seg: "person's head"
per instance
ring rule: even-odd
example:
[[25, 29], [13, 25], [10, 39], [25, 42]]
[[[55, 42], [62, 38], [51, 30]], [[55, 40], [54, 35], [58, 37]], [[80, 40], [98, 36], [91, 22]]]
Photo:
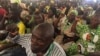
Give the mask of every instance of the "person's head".
[[28, 15], [23, 19], [22, 20], [24, 24], [28, 24], [28, 21], [29, 23], [32, 17], [31, 15]]
[[77, 7], [77, 3], [75, 2], [70, 2], [73, 4], [71, 4], [73, 8], [76, 8]]
[[2, 7], [0, 7], [0, 22], [4, 16], [5, 15], [7, 14], [7, 11]]
[[97, 28], [98, 26], [99, 24], [100, 26], [100, 15], [94, 15], [90, 20], [90, 27], [93, 28]]
[[50, 18], [54, 17], [52, 16], [54, 15], [52, 10], [50, 8], [48, 12], [48, 17]]
[[6, 26], [6, 30], [13, 33], [13, 32], [18, 31], [19, 31], [19, 29], [15, 23], [11, 23], [13, 24], [10, 24]]
[[92, 18], [91, 20], [90, 18], [90, 27], [93, 28], [97, 28], [98, 26], [99, 24], [100, 26], [100, 14], [99, 16], [100, 12], [100, 8], [98, 8]]
[[36, 25], [44, 22], [44, 20], [42, 14], [39, 12], [35, 12], [34, 15], [34, 22]]
[[75, 19], [76, 15], [74, 12], [71, 12], [68, 17], [68, 21], [72, 23]]
[[47, 51], [48, 48], [53, 41], [54, 33], [54, 29], [52, 25], [48, 23], [42, 23], [38, 25], [33, 29], [32, 33], [31, 42], [31, 48], [33, 53], [36, 53], [43, 52], [43, 53]]
[[19, 32], [19, 30], [18, 26], [14, 23], [10, 24], [6, 26], [6, 30], [8, 31], [11, 37], [12, 37], [16, 36]]

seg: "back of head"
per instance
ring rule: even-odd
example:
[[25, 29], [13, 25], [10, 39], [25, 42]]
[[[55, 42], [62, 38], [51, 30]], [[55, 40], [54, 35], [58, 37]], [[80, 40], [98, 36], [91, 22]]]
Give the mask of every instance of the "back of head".
[[19, 29], [15, 23], [11, 23], [13, 24], [10, 24], [6, 26], [6, 30], [13, 33], [14, 32], [19, 30]]

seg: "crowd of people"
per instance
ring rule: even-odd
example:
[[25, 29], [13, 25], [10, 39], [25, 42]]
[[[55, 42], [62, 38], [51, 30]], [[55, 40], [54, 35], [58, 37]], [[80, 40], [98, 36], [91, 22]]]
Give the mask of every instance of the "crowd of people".
[[[100, 56], [100, 17], [100, 6], [99, 2], [97, 3], [93, 3], [91, 0], [91, 3], [81, 4], [75, 1], [73, 1], [63, 0], [59, 2], [54, 0], [48, 0], [34, 1], [30, 1], [28, 2], [16, 0], [16, 2], [12, 3], [11, 4], [10, 0], [0, 0], [0, 56], [16, 56], [17, 53], [17, 56], [75, 56], [73, 55], [80, 56], [78, 55], [87, 56]], [[61, 43], [60, 43], [54, 40], [57, 39], [60, 34], [62, 37]], [[67, 46], [63, 47], [66, 43]]]

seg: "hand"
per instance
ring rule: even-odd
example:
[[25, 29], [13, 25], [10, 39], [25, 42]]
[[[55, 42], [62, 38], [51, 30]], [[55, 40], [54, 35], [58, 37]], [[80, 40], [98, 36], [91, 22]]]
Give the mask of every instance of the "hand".
[[67, 31], [65, 32], [64, 33], [64, 34], [70, 37], [72, 37], [76, 34], [75, 33]]
[[67, 36], [72, 37], [76, 34], [72, 32], [71, 32], [67, 34]]
[[9, 32], [9, 36], [13, 38], [14, 37], [17, 35], [18, 35], [18, 31], [15, 32], [11, 33], [13, 32]]
[[0, 44], [0, 51], [4, 50], [3, 49], [3, 44]]

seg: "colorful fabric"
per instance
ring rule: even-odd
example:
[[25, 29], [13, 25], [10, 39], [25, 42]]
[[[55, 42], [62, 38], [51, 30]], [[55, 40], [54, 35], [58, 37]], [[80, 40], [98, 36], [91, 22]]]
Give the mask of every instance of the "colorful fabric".
[[77, 44], [73, 42], [66, 51], [67, 55], [70, 56], [77, 54], [78, 54], [78, 45]]
[[92, 52], [99, 51], [100, 49], [100, 27], [99, 25], [97, 29], [90, 29], [88, 25], [84, 24], [84, 25], [81, 24], [77, 26], [77, 32], [79, 33], [80, 39], [78, 42], [78, 44], [81, 46], [81, 50], [82, 54], [88, 55], [87, 54], [89, 53], [87, 52]]
[[[78, 43], [72, 43], [72, 44], [66, 51], [66, 53], [70, 56], [70, 55], [74, 55], [79, 53], [83, 53], [81, 54], [86, 55], [90, 52], [100, 51], [100, 27], [99, 25], [97, 29], [91, 29], [87, 26], [89, 25], [84, 24], [80, 24], [76, 26], [78, 27], [76, 28], [78, 33], [80, 37], [80, 39], [76, 42]], [[80, 45], [80, 49], [79, 47]]]
[[66, 23], [67, 23], [67, 19], [66, 14], [65, 16], [61, 18], [58, 24], [58, 29], [62, 31], [63, 33]]
[[20, 15], [21, 18], [24, 19], [29, 15], [29, 12], [25, 10], [23, 10]]
[[76, 8], [71, 7], [68, 13], [68, 17], [71, 13], [74, 13], [77, 17], [78, 13], [78, 10], [77, 12]]
[[[49, 46], [53, 48], [49, 48], [45, 55], [43, 56], [66, 56], [66, 55], [62, 48], [58, 43], [54, 42]], [[49, 52], [49, 50], [50, 50], [50, 51]]]

